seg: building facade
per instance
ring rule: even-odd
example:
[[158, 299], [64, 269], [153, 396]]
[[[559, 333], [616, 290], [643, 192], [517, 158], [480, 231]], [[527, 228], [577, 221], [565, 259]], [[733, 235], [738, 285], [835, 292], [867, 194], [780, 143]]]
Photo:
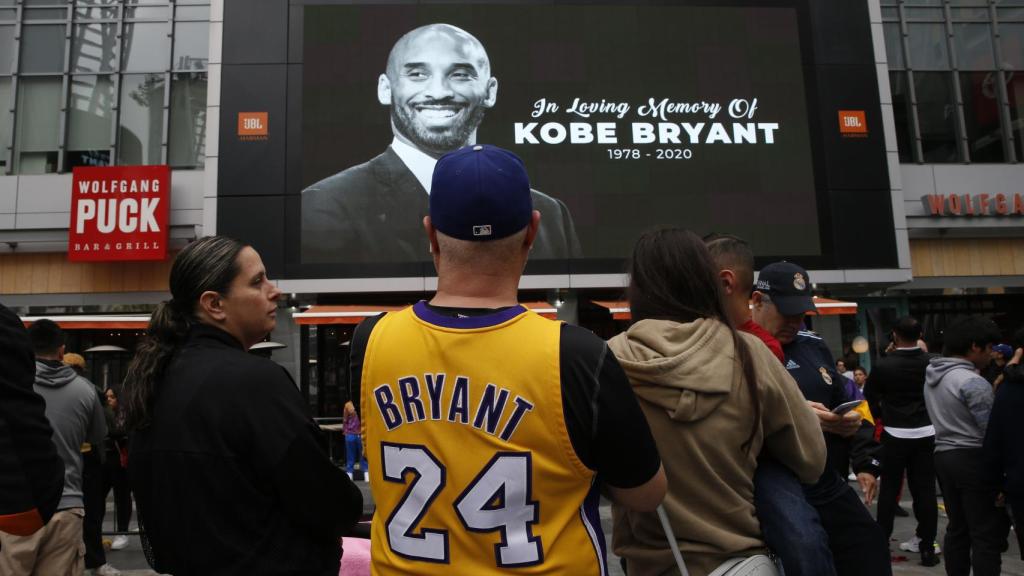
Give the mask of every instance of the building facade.
[[[285, 150], [296, 146], [292, 107], [302, 99], [290, 79], [302, 71], [301, 36], [287, 31], [302, 14], [302, 4], [282, 0], [254, 5], [236, 0], [101, 1], [69, 0], [0, 0], [0, 300], [26, 316], [143, 313], [165, 298], [169, 262], [68, 262], [72, 170], [78, 166], [166, 164], [172, 167], [169, 234], [171, 253], [202, 235], [259, 229], [252, 238], [274, 275], [292, 264], [290, 240], [274, 218], [295, 213], [299, 185], [292, 167], [264, 174], [263, 168], [294, 162]], [[824, 319], [815, 327], [827, 334], [838, 356], [855, 334], [868, 336], [874, 349], [884, 348], [886, 328], [898, 314], [919, 314], [937, 343], [946, 322], [965, 311], [992, 314], [1007, 331], [1024, 320], [1024, 157], [1024, 0], [869, 0], [848, 7], [809, 0], [795, 3], [805, 49], [815, 53], [820, 102], [812, 103], [810, 125], [824, 124], [822, 151], [830, 221], [842, 243], [810, 270], [815, 283], [830, 295], [861, 303], [855, 320]], [[352, 324], [295, 323], [282, 313], [275, 339], [290, 346], [273, 357], [287, 366], [321, 412], [333, 411], [344, 383], [344, 353]], [[434, 287], [428, 268], [419, 275], [288, 274], [280, 286], [292, 296], [281, 307], [294, 312], [308, 304], [360, 304], [365, 312], [418, 299]], [[530, 275], [523, 283], [531, 299], [557, 301], [562, 318], [588, 320], [587, 301], [616, 298], [627, 280], [607, 266], [584, 273], [556, 269]], [[867, 137], [884, 142], [882, 153], [858, 148], [860, 141], [833, 134], [836, 108], [843, 109], [845, 90], [855, 94], [865, 68], [878, 93], [874, 104], [858, 96], [847, 104], [866, 109]], [[84, 346], [101, 343], [117, 329], [88, 328], [78, 334]], [[269, 137], [244, 133], [242, 112], [269, 124]], [[861, 175], [877, 172], [886, 189], [868, 197]], [[866, 254], [892, 251], [885, 266], [872, 264]], [[879, 226], [891, 240], [875, 242]]]
[[897, 316], [909, 313], [922, 320], [928, 341], [940, 346], [942, 328], [959, 315], [978, 312], [995, 318], [1007, 337], [1024, 323], [1024, 127], [1024, 79], [1019, 72], [1024, 64], [1024, 3], [1019, 0], [924, 0], [910, 1], [882, 0], [874, 27], [884, 44], [875, 48], [885, 65], [879, 72], [880, 82], [888, 81], [896, 146], [902, 202], [893, 209], [904, 213], [908, 233], [913, 279], [875, 292], [875, 297], [866, 297], [854, 287], [837, 288], [837, 292], [862, 297], [857, 332], [869, 337], [875, 348], [884, 347], [887, 327]]

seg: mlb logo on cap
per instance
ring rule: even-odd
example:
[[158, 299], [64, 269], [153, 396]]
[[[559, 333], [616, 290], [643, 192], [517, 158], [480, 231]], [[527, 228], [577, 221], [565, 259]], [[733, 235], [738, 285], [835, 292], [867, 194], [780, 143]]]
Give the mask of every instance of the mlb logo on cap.
[[441, 233], [460, 240], [483, 241], [505, 238], [525, 228], [531, 222], [533, 207], [529, 180], [522, 160], [511, 152], [491, 145], [475, 145], [465, 147], [445, 155], [436, 164], [433, 175], [429, 204], [432, 225]]

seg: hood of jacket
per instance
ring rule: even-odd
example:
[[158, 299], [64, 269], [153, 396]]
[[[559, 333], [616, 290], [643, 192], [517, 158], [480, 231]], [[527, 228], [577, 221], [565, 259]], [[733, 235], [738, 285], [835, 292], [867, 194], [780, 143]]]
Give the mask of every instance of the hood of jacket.
[[75, 380], [77, 374], [71, 366], [60, 363], [36, 360], [36, 367], [35, 384], [38, 385], [53, 388], [59, 388], [64, 386]]
[[735, 379], [740, 376], [735, 357], [732, 331], [719, 320], [700, 319], [690, 323], [680, 323], [663, 320], [642, 320], [609, 341], [609, 345], [629, 378], [637, 396], [666, 410], [672, 420], [685, 422], [697, 421], [705, 417], [729, 397]]
[[938, 385], [942, 378], [954, 370], [966, 369], [976, 374], [975, 366], [970, 362], [964, 359], [948, 357], [937, 357], [931, 359], [927, 368], [925, 382], [926, 386], [933, 387]]

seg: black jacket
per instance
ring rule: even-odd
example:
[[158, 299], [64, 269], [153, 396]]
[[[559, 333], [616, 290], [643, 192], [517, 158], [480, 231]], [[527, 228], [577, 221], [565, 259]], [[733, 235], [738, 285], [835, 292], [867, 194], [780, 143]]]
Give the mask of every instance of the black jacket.
[[33, 389], [35, 362], [28, 335], [20, 319], [4, 306], [0, 304], [0, 531], [26, 535], [36, 530], [48, 521], [55, 511], [62, 496], [64, 476], [64, 467], [52, 441], [52, 429], [45, 415], [45, 402]]
[[[385, 264], [408, 263], [429, 263], [428, 239], [422, 223], [429, 210], [427, 192], [394, 151], [389, 146], [385, 152], [365, 163], [347, 169], [311, 185], [302, 192], [301, 207], [301, 254], [303, 263], [368, 263]], [[533, 208], [541, 212], [540, 226], [530, 257], [530, 261], [575, 258], [580, 257], [580, 249], [572, 218], [564, 203], [538, 191], [532, 190]]]
[[232, 336], [216, 328], [200, 325], [193, 327], [184, 346], [176, 352], [158, 385], [151, 425], [132, 435], [128, 469], [137, 501], [140, 522], [151, 545], [153, 568], [176, 576], [237, 575], [337, 575], [341, 554], [339, 537], [357, 521], [362, 511], [362, 495], [346, 474], [331, 464], [319, 441], [320, 435], [303, 399], [286, 370], [269, 360], [246, 353]]
[[[836, 372], [833, 357], [824, 341], [812, 332], [802, 331], [788, 344], [783, 345], [787, 370], [794, 379], [807, 400], [819, 402], [831, 409], [852, 399], [847, 394], [841, 375]], [[846, 489], [846, 470], [851, 466], [856, 473], [866, 472], [878, 476], [880, 469], [880, 447], [872, 437], [873, 427], [865, 420], [858, 432], [848, 439], [831, 433], [824, 433], [828, 454], [827, 465], [817, 484], [805, 487], [805, 495], [814, 506], [829, 501]]]
[[864, 393], [873, 414], [880, 416], [885, 427], [902, 428], [920, 428], [931, 425], [924, 398], [925, 372], [931, 358], [936, 357], [918, 348], [911, 350], [895, 350], [880, 360], [870, 375], [864, 387]]
[[992, 472], [1000, 486], [1009, 494], [1017, 499], [1024, 498], [1024, 429], [1024, 421], [1021, 416], [1024, 412], [1024, 368], [1020, 365], [1007, 365], [1004, 370], [1004, 381], [997, 390], [984, 441], [984, 450]]

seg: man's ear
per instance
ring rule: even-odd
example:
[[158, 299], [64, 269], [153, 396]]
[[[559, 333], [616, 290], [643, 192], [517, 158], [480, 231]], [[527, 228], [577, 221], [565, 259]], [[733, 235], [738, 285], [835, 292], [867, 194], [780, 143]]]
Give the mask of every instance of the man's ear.
[[731, 270], [726, 269], [720, 271], [719, 274], [720, 285], [724, 294], [731, 295], [736, 291], [736, 274]]
[[762, 308], [764, 305], [764, 301], [763, 294], [760, 292], [755, 290], [751, 296], [751, 301], [753, 305], [753, 308], [758, 309]]
[[540, 212], [537, 210], [533, 210], [530, 223], [529, 223], [526, 235], [524, 238], [524, 246], [527, 251], [532, 250], [533, 245], [539, 229], [539, 223], [541, 216]]
[[211, 319], [217, 321], [223, 321], [226, 317], [226, 313], [223, 308], [223, 299], [221, 294], [215, 291], [206, 291], [201, 294], [198, 301], [199, 305], [199, 310], [202, 314]]
[[[498, 82], [496, 78], [492, 77], [487, 80], [486, 91], [486, 96], [481, 105], [486, 108], [492, 108], [496, 103], [498, 87]], [[390, 96], [389, 101], [390, 103]]]
[[436, 255], [440, 253], [439, 247], [437, 239], [437, 234], [436, 230], [433, 226], [429, 215], [423, 217], [423, 225], [428, 237], [429, 244], [428, 248], [430, 253]]
[[392, 95], [390, 81], [386, 73], [379, 75], [377, 90], [377, 94], [378, 100], [381, 105], [388, 106], [392, 105]]

